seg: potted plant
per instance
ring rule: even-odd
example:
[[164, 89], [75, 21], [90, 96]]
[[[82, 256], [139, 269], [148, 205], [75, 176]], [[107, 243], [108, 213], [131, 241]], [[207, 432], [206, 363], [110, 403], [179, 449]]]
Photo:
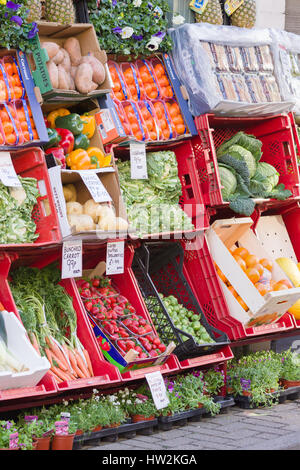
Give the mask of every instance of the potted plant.
[[160, 416], [164, 417], [168, 416], [172, 416], [179, 413], [184, 411], [185, 409], [185, 404], [182, 399], [182, 394], [181, 396], [182, 391], [178, 391], [176, 386], [175, 381], [167, 378], [166, 380], [165, 378], [165, 384], [169, 401], [169, 405], [166, 407], [160, 410]]
[[182, 394], [183, 400], [187, 408], [194, 409], [203, 407], [208, 412], [214, 415], [218, 414], [220, 410], [220, 404], [214, 402], [213, 398], [208, 395], [204, 394], [204, 388], [203, 373], [199, 371], [197, 372], [191, 373], [181, 377], [179, 383], [177, 383], [178, 391], [182, 389]]
[[220, 391], [220, 390], [224, 385], [224, 375], [223, 371], [219, 371], [219, 370], [215, 368], [207, 371], [204, 375], [204, 390], [211, 396], [217, 396]]
[[[59, 432], [59, 428], [62, 424], [62, 421], [58, 421], [60, 422], [55, 422], [56, 431], [53, 437], [51, 446], [51, 450], [72, 450], [73, 446], [73, 443], [77, 427], [76, 423], [71, 421], [67, 424], [66, 429], [67, 430], [61, 433]], [[59, 425], [57, 424], [60, 423]]]
[[7, 421], [4, 420], [0, 421], [0, 450], [19, 450], [18, 433], [18, 429], [14, 421]]
[[[18, 423], [19, 427], [19, 440], [22, 442], [23, 446], [28, 444], [31, 440], [36, 450], [49, 450], [50, 448], [51, 438], [54, 431], [51, 427], [49, 420], [44, 419], [43, 421], [36, 419], [26, 423], [25, 419], [20, 419]], [[24, 440], [22, 440], [22, 436], [24, 436]]]
[[141, 394], [137, 393], [137, 394], [131, 398], [133, 399], [128, 401], [126, 406], [126, 410], [129, 416], [131, 416], [132, 422], [134, 423], [142, 421], [149, 421], [154, 420], [157, 414], [157, 410], [152, 398], [151, 398], [146, 395]]
[[284, 388], [288, 388], [298, 386], [300, 386], [300, 355], [296, 353], [293, 353], [290, 349], [282, 354], [281, 363], [281, 368], [280, 379], [282, 384]]

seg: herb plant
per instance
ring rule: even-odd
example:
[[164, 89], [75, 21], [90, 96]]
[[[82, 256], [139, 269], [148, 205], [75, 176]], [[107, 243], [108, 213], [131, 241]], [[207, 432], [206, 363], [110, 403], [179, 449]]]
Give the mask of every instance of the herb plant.
[[25, 52], [31, 52], [31, 45], [30, 40], [34, 38], [38, 32], [38, 28], [36, 22], [27, 22], [29, 11], [25, 5], [17, 3], [11, 1], [1, 0], [0, 5], [0, 22], [1, 26], [0, 31], [0, 47], [8, 49], [19, 49]]

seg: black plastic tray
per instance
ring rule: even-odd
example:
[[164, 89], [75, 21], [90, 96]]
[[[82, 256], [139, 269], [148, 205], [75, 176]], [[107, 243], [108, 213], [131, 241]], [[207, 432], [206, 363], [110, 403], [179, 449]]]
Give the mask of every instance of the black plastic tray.
[[[293, 401], [300, 398], [300, 386], [296, 387], [291, 387], [287, 389], [283, 390], [280, 390], [269, 394], [274, 396], [274, 402], [277, 398], [279, 404], [283, 403], [287, 400], [293, 400]], [[257, 409], [260, 405], [256, 406], [252, 406], [251, 403], [251, 397], [243, 396], [235, 396], [234, 398], [235, 404], [241, 408], [246, 409]]]
[[[186, 359], [214, 353], [230, 343], [228, 336], [223, 332], [210, 325], [207, 320], [186, 279], [183, 273], [183, 267], [184, 253], [183, 248], [180, 243], [173, 242], [169, 243], [165, 242], [145, 242], [136, 250], [132, 267], [150, 315], [155, 325], [158, 335], [166, 345], [172, 341], [177, 345], [174, 351], [180, 361]], [[201, 323], [215, 343], [201, 344], [197, 344], [192, 336], [186, 332], [176, 328], [164, 305], [159, 295], [159, 292], [165, 296], [174, 295], [183, 306], [199, 314]], [[160, 314], [156, 313], [156, 309], [160, 309]]]
[[143, 421], [136, 423], [125, 423], [116, 428], [103, 428], [102, 430], [94, 432], [82, 434], [74, 437], [73, 450], [77, 450], [84, 446], [94, 446], [99, 445], [103, 442], [113, 442], [117, 441], [119, 435], [129, 439], [134, 437], [138, 434], [147, 435], [152, 435], [154, 428], [158, 425], [158, 421], [159, 420], [155, 419], [150, 421]]

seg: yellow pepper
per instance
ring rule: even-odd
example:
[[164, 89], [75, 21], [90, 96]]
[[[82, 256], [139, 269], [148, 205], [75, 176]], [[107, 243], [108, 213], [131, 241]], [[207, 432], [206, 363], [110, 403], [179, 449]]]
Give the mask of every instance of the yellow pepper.
[[67, 165], [69, 166], [71, 170], [84, 170], [91, 169], [91, 159], [86, 150], [80, 149], [76, 149], [68, 154], [66, 161]]
[[47, 119], [52, 129], [56, 128], [55, 123], [56, 118], [60, 116], [65, 116], [70, 114], [70, 112], [68, 109], [64, 108], [60, 108], [58, 109], [53, 111], [48, 114]]
[[93, 166], [92, 168], [101, 168], [109, 166], [111, 162], [111, 155], [105, 155], [105, 154], [100, 148], [96, 147], [90, 147], [86, 150], [90, 158], [91, 162]]
[[95, 132], [96, 128], [96, 124], [95, 117], [92, 115], [87, 114], [89, 113], [85, 113], [85, 114], [80, 116], [84, 126], [83, 129], [82, 134], [84, 134], [90, 139], [92, 138]]

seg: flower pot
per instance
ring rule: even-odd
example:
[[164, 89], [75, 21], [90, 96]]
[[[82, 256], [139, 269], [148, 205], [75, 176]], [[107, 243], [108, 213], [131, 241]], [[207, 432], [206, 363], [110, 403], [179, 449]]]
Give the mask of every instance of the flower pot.
[[0, 448], [0, 452], [2, 450], [9, 450], [7, 451], [12, 450], [19, 450], [19, 447], [15, 447], [17, 448]]
[[202, 408], [205, 406], [201, 403], [198, 403], [198, 408]]
[[82, 435], [83, 434], [83, 430], [81, 429], [80, 429], [76, 431], [75, 435]]
[[227, 389], [227, 394], [233, 394], [233, 388], [229, 387]]
[[96, 432], [101, 430], [102, 428], [103, 427], [99, 425], [97, 426], [93, 429], [92, 428], [92, 432]]
[[34, 439], [36, 446], [36, 450], [50, 450], [51, 437], [49, 435], [48, 437], [34, 438]]
[[252, 395], [252, 393], [248, 391], [244, 390], [242, 393], [243, 396], [247, 396], [248, 397]]
[[266, 393], [274, 393], [275, 391], [275, 389], [266, 389]]
[[300, 381], [290, 381], [285, 379], [281, 379], [282, 384], [285, 389], [292, 387], [300, 386]]
[[154, 415], [147, 417], [146, 417], [143, 415], [142, 415], [136, 414], [138, 415], [133, 415], [132, 418], [132, 422], [135, 423], [142, 421], [149, 421], [154, 420], [155, 416]]
[[73, 446], [74, 436], [75, 438], [75, 432], [74, 434], [62, 435], [54, 435], [52, 441], [51, 450], [72, 450]]

